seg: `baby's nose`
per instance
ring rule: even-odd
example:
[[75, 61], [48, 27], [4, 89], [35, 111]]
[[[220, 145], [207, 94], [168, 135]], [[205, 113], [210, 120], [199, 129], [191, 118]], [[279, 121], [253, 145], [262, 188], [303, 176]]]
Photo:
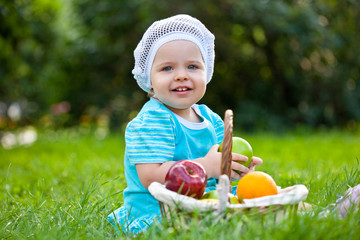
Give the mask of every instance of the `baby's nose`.
[[175, 80], [178, 81], [184, 81], [189, 79], [187, 72], [184, 70], [180, 69], [176, 71]]

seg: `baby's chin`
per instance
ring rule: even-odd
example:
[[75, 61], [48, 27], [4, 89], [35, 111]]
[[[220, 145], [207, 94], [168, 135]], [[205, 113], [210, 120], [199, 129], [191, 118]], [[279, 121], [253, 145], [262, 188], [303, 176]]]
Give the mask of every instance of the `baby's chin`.
[[162, 99], [155, 96], [153, 96], [154, 99], [158, 101], [171, 110], [178, 111], [187, 110], [191, 108], [195, 103], [190, 103], [184, 104], [174, 103], [168, 102], [170, 101], [162, 100]]
[[170, 105], [164, 104], [167, 108], [176, 113], [177, 112], [181, 112], [190, 110], [193, 104], [189, 106], [188, 105], [184, 106], [180, 105], [181, 106], [175, 105]]

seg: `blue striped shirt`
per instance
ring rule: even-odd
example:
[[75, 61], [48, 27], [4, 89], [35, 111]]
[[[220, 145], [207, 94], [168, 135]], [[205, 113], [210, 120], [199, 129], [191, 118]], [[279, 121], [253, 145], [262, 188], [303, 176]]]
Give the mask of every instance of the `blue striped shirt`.
[[[127, 187], [124, 191], [124, 206], [130, 214], [133, 219], [137, 219], [160, 216], [160, 211], [158, 202], [141, 183], [138, 176], [135, 165], [139, 163], [163, 163], [169, 161], [178, 161], [183, 159], [187, 159], [191, 160], [205, 156], [213, 145], [222, 143], [224, 127], [222, 119], [205, 105], [199, 105], [195, 104], [193, 108], [202, 119], [201, 123], [192, 123], [185, 120], [175, 114], [155, 99], [151, 98], [143, 107], [137, 116], [128, 125], [126, 129], [125, 136], [126, 147], [125, 152], [125, 175], [127, 183]], [[215, 188], [215, 179], [208, 179], [208, 188]]]

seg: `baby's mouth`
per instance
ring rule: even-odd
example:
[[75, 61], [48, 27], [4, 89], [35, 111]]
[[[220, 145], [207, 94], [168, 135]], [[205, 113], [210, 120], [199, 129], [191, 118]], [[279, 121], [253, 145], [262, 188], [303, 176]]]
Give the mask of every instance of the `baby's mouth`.
[[185, 87], [180, 87], [172, 90], [172, 91], [178, 92], [182, 92], [187, 91], [192, 89]]

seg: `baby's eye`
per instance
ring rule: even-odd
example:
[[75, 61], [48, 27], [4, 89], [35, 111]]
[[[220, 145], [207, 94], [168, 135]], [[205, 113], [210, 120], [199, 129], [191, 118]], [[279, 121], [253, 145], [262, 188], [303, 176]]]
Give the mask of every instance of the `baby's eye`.
[[169, 66], [165, 67], [164, 66], [163, 71], [171, 71], [173, 68]]
[[198, 68], [194, 65], [190, 65], [189, 64], [188, 69], [195, 69]]

